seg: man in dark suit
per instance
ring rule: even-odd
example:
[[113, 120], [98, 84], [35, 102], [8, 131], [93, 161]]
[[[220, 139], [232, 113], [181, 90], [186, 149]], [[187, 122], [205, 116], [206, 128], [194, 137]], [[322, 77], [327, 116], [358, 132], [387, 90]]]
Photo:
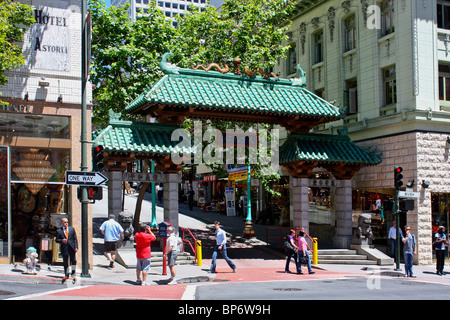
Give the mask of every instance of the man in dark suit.
[[57, 230], [56, 242], [60, 244], [60, 251], [63, 258], [63, 262], [65, 277], [64, 275], [63, 282], [65, 282], [69, 277], [69, 257], [72, 268], [72, 272], [71, 272], [74, 282], [76, 279], [75, 275], [76, 269], [76, 253], [78, 250], [78, 243], [76, 233], [73, 227], [69, 226], [67, 218], [63, 218], [62, 221], [63, 226]]

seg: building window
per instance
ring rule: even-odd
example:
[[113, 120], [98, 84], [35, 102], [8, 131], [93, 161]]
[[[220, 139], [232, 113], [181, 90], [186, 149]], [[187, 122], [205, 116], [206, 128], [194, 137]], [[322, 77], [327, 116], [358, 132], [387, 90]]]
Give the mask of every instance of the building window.
[[143, 0], [143, 4], [149, 4], [149, 0]]
[[439, 65], [439, 100], [444, 101], [450, 101], [450, 65]]
[[296, 46], [295, 44], [291, 44], [291, 46], [289, 49], [287, 57], [286, 71], [286, 75], [290, 75], [295, 73], [295, 68], [297, 65], [297, 53]]
[[349, 50], [355, 49], [356, 40], [355, 37], [355, 17], [354, 15], [344, 20], [344, 52], [351, 51]]
[[397, 102], [397, 99], [396, 94], [397, 96], [396, 87], [396, 71], [395, 67], [391, 67], [383, 70], [384, 93], [384, 102], [385, 106], [393, 104]]
[[358, 112], [357, 88], [357, 82], [356, 80], [352, 80], [350, 81], [346, 81], [346, 89], [344, 92], [344, 104], [346, 109], [346, 113], [349, 114], [354, 114]]
[[382, 2], [382, 36], [390, 34], [394, 32], [395, 31], [394, 24], [394, 0], [386, 0]]
[[314, 91], [314, 94], [323, 99], [326, 100], [325, 97], [325, 89], [318, 89]]
[[446, 2], [441, 1], [441, 2], [437, 4], [437, 20], [438, 28], [446, 29], [450, 29], [450, 1], [444, 1]]
[[314, 48], [313, 58], [313, 63], [315, 64], [323, 61], [323, 31], [319, 31], [313, 35], [314, 44], [313, 48]]

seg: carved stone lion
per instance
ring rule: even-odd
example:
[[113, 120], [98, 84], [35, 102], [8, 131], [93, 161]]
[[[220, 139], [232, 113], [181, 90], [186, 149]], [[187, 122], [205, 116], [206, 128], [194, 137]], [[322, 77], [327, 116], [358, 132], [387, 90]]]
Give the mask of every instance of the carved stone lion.
[[124, 230], [124, 235], [123, 240], [134, 240], [133, 216], [133, 215], [130, 211], [126, 210], [124, 211], [119, 212], [118, 217], [119, 222], [123, 228]]
[[373, 234], [371, 226], [371, 214], [361, 214], [358, 218], [358, 225], [356, 230], [356, 234], [355, 234], [357, 242], [359, 242], [359, 244], [371, 244], [372, 242]]

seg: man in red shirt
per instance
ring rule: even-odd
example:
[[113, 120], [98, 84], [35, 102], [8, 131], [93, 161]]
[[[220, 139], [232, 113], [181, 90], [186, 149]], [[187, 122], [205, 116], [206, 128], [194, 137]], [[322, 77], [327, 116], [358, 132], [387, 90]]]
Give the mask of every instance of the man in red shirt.
[[[146, 281], [147, 273], [150, 269], [151, 253], [151, 242], [156, 239], [149, 226], [145, 225], [140, 225], [140, 232], [136, 233], [135, 237], [136, 245], [136, 254], [137, 262], [136, 269], [137, 279], [136, 283], [139, 285], [147, 285]], [[141, 278], [141, 271], [142, 273], [142, 281]]]

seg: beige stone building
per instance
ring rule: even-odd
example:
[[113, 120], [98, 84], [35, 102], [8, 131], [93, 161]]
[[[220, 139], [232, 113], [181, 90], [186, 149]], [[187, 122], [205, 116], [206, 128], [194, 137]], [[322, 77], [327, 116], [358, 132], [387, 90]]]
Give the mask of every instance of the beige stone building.
[[[444, 225], [448, 231], [450, 200], [450, 38], [450, 1], [436, 0], [382, 0], [330, 0], [325, 1], [299, 1], [289, 36], [291, 47], [287, 60], [279, 62], [275, 69], [283, 77], [298, 77], [297, 63], [307, 73], [307, 88], [329, 101], [334, 101], [347, 114], [342, 120], [314, 128], [314, 133], [336, 133], [338, 129], [346, 128], [352, 141], [381, 153], [383, 161], [379, 166], [363, 168], [353, 179], [353, 216], [363, 212], [371, 212], [380, 223], [376, 236], [379, 245], [386, 245], [387, 233], [394, 216], [385, 210], [381, 216], [380, 203], [395, 194], [393, 169], [396, 165], [403, 168], [404, 184], [414, 179], [412, 191], [420, 193], [415, 200], [415, 209], [401, 216], [401, 225], [409, 224], [418, 241], [418, 253], [414, 263], [431, 264], [433, 259], [432, 236], [437, 225]], [[321, 226], [322, 230], [333, 226], [332, 220]]]

